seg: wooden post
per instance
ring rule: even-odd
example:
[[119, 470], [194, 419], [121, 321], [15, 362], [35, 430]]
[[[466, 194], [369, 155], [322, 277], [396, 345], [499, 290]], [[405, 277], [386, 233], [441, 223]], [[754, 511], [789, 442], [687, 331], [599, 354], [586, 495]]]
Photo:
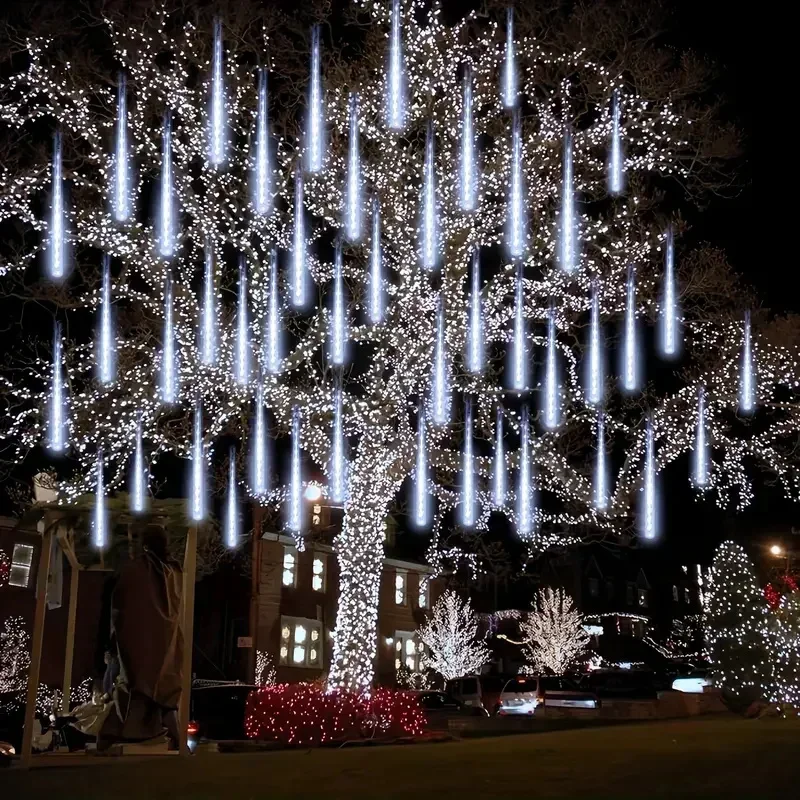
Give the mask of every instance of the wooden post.
[[251, 566], [251, 588], [249, 618], [249, 634], [251, 641], [251, 647], [248, 653], [248, 678], [255, 684], [257, 677], [255, 673], [257, 664], [256, 651], [258, 631], [261, 552], [263, 509], [256, 501], [253, 507], [253, 524]]
[[46, 526], [42, 536], [37, 578], [37, 593], [32, 640], [31, 662], [28, 677], [21, 757], [22, 767], [30, 767], [32, 755], [32, 743], [37, 691], [39, 683], [46, 607], [48, 577], [50, 568], [53, 531], [45, 519]]
[[76, 618], [80, 570], [75, 565], [71, 565], [70, 586], [66, 640], [64, 669], [62, 687], [62, 714], [67, 715], [70, 709], [70, 702], [72, 675], [75, 635]]
[[192, 525], [187, 532], [183, 570], [182, 613], [184, 647], [182, 677], [183, 685], [180, 700], [178, 717], [179, 749], [180, 755], [189, 755], [188, 736], [188, 726], [190, 711], [190, 702], [192, 679], [192, 662], [196, 563], [197, 539], [197, 525]]

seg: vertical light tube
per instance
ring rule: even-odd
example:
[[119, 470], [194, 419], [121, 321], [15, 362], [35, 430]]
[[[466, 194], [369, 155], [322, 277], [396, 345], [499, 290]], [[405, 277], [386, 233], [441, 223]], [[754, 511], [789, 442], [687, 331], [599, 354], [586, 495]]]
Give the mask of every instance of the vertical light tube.
[[598, 281], [594, 279], [592, 285], [589, 342], [589, 350], [586, 371], [586, 389], [585, 393], [587, 404], [594, 406], [602, 405], [604, 398], [605, 382], [603, 358], [603, 337], [600, 319], [600, 301]]
[[288, 513], [287, 526], [290, 531], [296, 535], [302, 531], [302, 496], [303, 492], [300, 447], [300, 428], [301, 420], [299, 407], [295, 406], [292, 411], [291, 456], [289, 493], [288, 500]]
[[638, 336], [636, 316], [636, 303], [635, 272], [632, 266], [628, 270], [626, 286], [626, 304], [622, 348], [622, 360], [621, 381], [622, 389], [628, 393], [636, 392], [640, 387], [638, 344]]
[[176, 245], [176, 227], [174, 197], [171, 132], [172, 125], [170, 111], [165, 113], [163, 125], [162, 152], [158, 238], [159, 254], [166, 259], [174, 257]]
[[386, 118], [387, 126], [390, 130], [399, 131], [405, 127], [406, 119], [406, 102], [405, 71], [402, 40], [400, 0], [393, 0], [392, 5], [391, 25], [389, 45], [388, 68], [386, 87]]
[[619, 196], [625, 189], [625, 169], [620, 119], [619, 89], [615, 89], [612, 96], [611, 123], [611, 138], [608, 165], [608, 191], [613, 196]]
[[755, 388], [756, 374], [752, 346], [750, 310], [745, 313], [744, 321], [742, 353], [740, 371], [739, 402], [740, 413], [748, 415], [754, 412], [756, 404], [756, 392]]
[[652, 419], [648, 417], [646, 431], [644, 469], [640, 516], [641, 532], [644, 539], [653, 540], [658, 536], [658, 514], [656, 476], [655, 449]]
[[95, 499], [93, 521], [93, 544], [96, 549], [101, 549], [105, 548], [108, 542], [108, 520], [107, 503], [105, 495], [104, 476], [103, 449], [99, 449], [97, 454], [96, 465], [96, 480]]
[[354, 243], [360, 241], [362, 233], [362, 210], [361, 167], [359, 138], [358, 109], [358, 97], [357, 93], [351, 93], [349, 99], [349, 129], [347, 175], [345, 198], [345, 233], [349, 242]]
[[369, 300], [369, 317], [372, 324], [382, 323], [384, 310], [383, 301], [383, 286], [380, 205], [377, 195], [372, 201], [372, 234], [370, 255]]
[[529, 412], [526, 405], [522, 411], [521, 425], [520, 429], [521, 443], [519, 460], [517, 500], [518, 504], [518, 533], [523, 538], [531, 534], [533, 530], [533, 498], [532, 475], [529, 436], [530, 438]]
[[560, 254], [560, 268], [567, 273], [572, 273], [577, 265], [577, 239], [574, 191], [573, 156], [573, 144], [571, 131], [567, 129], [564, 134], [563, 167], [561, 209]]
[[129, 158], [126, 78], [124, 73], [120, 73], [118, 87], [118, 99], [117, 114], [115, 126], [115, 135], [114, 158], [112, 174], [112, 184], [110, 194], [112, 201], [112, 213], [116, 222], [123, 223], [129, 220], [131, 213], [131, 182]]
[[281, 369], [282, 354], [281, 343], [281, 311], [279, 299], [278, 271], [277, 262], [277, 252], [274, 247], [270, 252], [269, 275], [269, 286], [268, 309], [266, 324], [266, 370], [273, 375], [278, 375]]
[[506, 468], [504, 452], [503, 425], [503, 412], [501, 407], [498, 407], [496, 415], [495, 445], [494, 462], [493, 487], [493, 504], [499, 508], [504, 507], [506, 500]]
[[432, 418], [435, 426], [444, 426], [449, 422], [450, 414], [450, 395], [448, 375], [445, 336], [445, 323], [443, 301], [440, 294], [437, 311], [437, 325], [433, 364], [433, 372], [431, 384], [432, 400]]
[[263, 387], [260, 381], [256, 393], [251, 444], [251, 476], [250, 480], [252, 495], [257, 498], [264, 498], [269, 490], [269, 482], [266, 419], [266, 412], [264, 402]]
[[543, 403], [543, 425], [549, 430], [553, 430], [559, 427], [561, 423], [559, 388], [558, 381], [555, 310], [551, 304], [548, 316], [548, 340], [545, 367], [545, 379]]
[[269, 131], [268, 80], [268, 70], [264, 67], [259, 70], [258, 85], [258, 95], [256, 125], [256, 149], [253, 182], [253, 202], [256, 213], [262, 216], [266, 216], [272, 211], [273, 202], [272, 176]]
[[345, 290], [344, 286], [341, 241], [337, 239], [335, 246], [334, 260], [333, 291], [333, 304], [331, 318], [330, 345], [330, 358], [333, 365], [338, 367], [344, 365], [346, 358], [346, 344], [347, 334]]
[[227, 490], [224, 526], [224, 536], [226, 545], [230, 550], [238, 546], [240, 535], [240, 519], [236, 467], [236, 446], [231, 445], [229, 452], [228, 483]]
[[320, 26], [316, 24], [312, 29], [310, 80], [309, 87], [306, 135], [306, 146], [307, 172], [316, 173], [322, 169], [323, 164], [325, 141], [323, 97], [321, 61]]
[[475, 462], [473, 436], [473, 420], [472, 401], [467, 399], [465, 407], [465, 425], [462, 476], [462, 525], [467, 528], [474, 527], [477, 515], [475, 485]]
[[461, 211], [469, 212], [475, 210], [477, 203], [477, 176], [473, 111], [472, 86], [472, 70], [470, 65], [466, 65], [463, 84], [462, 126], [461, 132], [460, 185], [459, 199]]
[[203, 296], [201, 310], [200, 350], [200, 361], [207, 366], [216, 363], [217, 338], [216, 327], [217, 323], [215, 293], [214, 270], [214, 256], [212, 244], [207, 239], [204, 250], [204, 269]]
[[218, 18], [214, 23], [214, 31], [212, 65], [208, 159], [211, 166], [218, 167], [225, 163], [227, 138], [226, 103], [225, 91], [222, 28], [221, 22]]
[[344, 504], [346, 500], [347, 488], [347, 463], [345, 453], [345, 444], [343, 428], [342, 390], [338, 387], [334, 394], [334, 409], [330, 468], [331, 480], [331, 499], [338, 504]]
[[109, 386], [114, 382], [116, 375], [116, 352], [112, 318], [111, 293], [110, 257], [104, 253], [102, 271], [102, 278], [96, 351], [96, 357], [97, 375], [99, 382], [105, 386]]
[[134, 454], [131, 477], [130, 500], [130, 507], [132, 514], [143, 514], [147, 507], [147, 495], [148, 473], [144, 455], [142, 415], [140, 411], [137, 417], [135, 433]]
[[665, 239], [665, 258], [660, 315], [660, 327], [659, 344], [662, 357], [669, 359], [676, 357], [680, 350], [680, 311], [678, 305], [676, 279], [674, 267], [674, 243], [671, 225], [667, 231]]
[[605, 511], [608, 507], [608, 473], [607, 458], [605, 450], [605, 418], [603, 412], [599, 410], [597, 421], [597, 440], [596, 444], [597, 450], [594, 477], [594, 508], [598, 511]]
[[696, 424], [693, 471], [693, 482], [696, 487], [702, 489], [708, 485], [709, 477], [709, 458], [706, 427], [706, 406], [705, 387], [699, 386], [698, 391], [697, 424]]
[[428, 478], [428, 468], [426, 444], [425, 416], [421, 406], [418, 411], [416, 464], [413, 502], [414, 510], [414, 522], [417, 528], [426, 528], [429, 523]]
[[484, 354], [483, 329], [483, 319], [480, 280], [480, 263], [478, 246], [473, 249], [471, 271], [471, 288], [469, 306], [469, 315], [467, 345], [467, 369], [474, 374], [479, 374], [483, 369]]
[[50, 223], [47, 264], [48, 268], [48, 277], [54, 281], [61, 281], [67, 275], [67, 239], [64, 188], [61, 133], [56, 132], [54, 136], [51, 184], [51, 198]]
[[525, 391], [527, 387], [527, 361], [526, 330], [524, 314], [524, 284], [521, 263], [517, 268], [517, 273], [515, 287], [515, 300], [513, 338], [511, 356], [511, 389], [520, 392]]
[[62, 359], [62, 335], [60, 322], [56, 321], [54, 325], [52, 381], [49, 411], [47, 446], [50, 451], [58, 455], [66, 451], [68, 434], [66, 399]]
[[172, 405], [178, 401], [178, 369], [174, 321], [173, 282], [170, 274], [166, 279], [165, 296], [164, 329], [162, 347], [161, 380], [161, 401], [166, 405]]
[[234, 380], [240, 386], [248, 384], [250, 375], [250, 351], [248, 311], [247, 276], [247, 268], [244, 255], [240, 255], [237, 315], [236, 321], [237, 325], [235, 347]]
[[439, 250], [436, 190], [435, 159], [435, 142], [433, 124], [429, 121], [427, 129], [425, 152], [423, 181], [421, 193], [420, 204], [422, 210], [421, 225], [421, 257], [423, 269], [434, 270], [438, 263]]
[[515, 53], [513, 19], [513, 8], [508, 8], [507, 13], [505, 55], [503, 67], [501, 92], [503, 105], [507, 110], [516, 107], [518, 96], [518, 80]]
[[203, 430], [202, 405], [199, 396], [195, 401], [193, 413], [193, 431], [191, 451], [190, 480], [189, 507], [189, 518], [196, 523], [205, 519], [206, 511], [206, 469], [205, 452], [203, 440]]
[[516, 107], [512, 113], [512, 131], [511, 170], [508, 188], [507, 213], [508, 248], [510, 256], [514, 259], [518, 259], [524, 254], [526, 241], [526, 217], [524, 199], [525, 190], [524, 185], [522, 153], [522, 130], [520, 110]]
[[298, 169], [295, 174], [295, 190], [294, 213], [293, 246], [291, 257], [292, 274], [291, 278], [292, 285], [291, 298], [292, 306], [296, 309], [303, 309], [306, 304], [306, 287], [307, 279], [305, 218], [304, 217], [304, 186], [302, 172]]

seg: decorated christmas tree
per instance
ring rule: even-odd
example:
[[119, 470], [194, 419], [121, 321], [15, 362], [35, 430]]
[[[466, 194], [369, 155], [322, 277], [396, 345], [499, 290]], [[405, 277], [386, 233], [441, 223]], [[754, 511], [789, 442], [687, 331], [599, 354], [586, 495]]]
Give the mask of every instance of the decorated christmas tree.
[[[534, 551], [588, 537], [659, 536], [658, 472], [691, 450], [693, 485], [721, 503], [748, 504], [753, 492], [744, 463], [753, 459], [780, 476], [788, 476], [796, 413], [790, 403], [751, 430], [746, 418], [771, 397], [771, 385], [796, 382], [797, 352], [751, 322], [729, 270], [716, 251], [681, 252], [682, 222], [660, 209], [663, 189], [696, 198], [721, 189], [730, 131], [713, 127], [714, 109], [698, 106], [704, 76], [696, 61], [654, 51], [653, 38], [629, 32], [602, 4], [588, 4], [558, 23], [543, 10], [489, 5], [487, 12], [446, 23], [436, 3], [358, 0], [349, 9], [347, 36], [328, 39], [325, 26], [299, 32], [296, 22], [258, 4], [213, 22], [158, 6], [141, 20], [108, 17], [106, 62], [66, 65], [53, 42], [32, 37], [23, 69], [3, 79], [0, 121], [14, 132], [47, 125], [53, 134], [49, 165], [32, 152], [0, 172], [0, 218], [25, 228], [18, 254], [0, 269], [9, 289], [55, 311], [51, 355], [32, 354], [19, 381], [8, 381], [4, 436], [15, 443], [19, 460], [42, 443], [61, 464], [63, 501], [95, 493], [94, 547], [108, 545], [106, 495], [128, 487], [132, 513], [146, 514], [160, 465], [171, 455], [188, 459], [188, 521], [200, 525], [209, 513], [214, 444], [228, 456], [224, 543], [233, 548], [242, 540], [240, 500], [284, 509], [285, 527], [303, 547], [308, 460], [325, 473], [324, 501], [343, 507], [343, 525], [335, 543], [340, 581], [330, 685], [361, 689], [371, 683], [377, 644], [377, 611], [387, 513], [405, 496], [412, 524], [433, 532], [430, 553], [436, 567], [461, 555], [439, 546], [443, 524], [483, 531], [491, 514], [504, 515]], [[667, 366], [681, 355], [679, 382], [648, 384], [651, 361]], [[656, 325], [657, 354], [647, 352], [645, 328]], [[288, 453], [286, 469], [278, 469], [277, 451]]]
[[715, 685], [722, 688], [737, 706], [745, 706], [754, 700], [769, 699], [771, 692], [772, 668], [767, 626], [767, 604], [756, 580], [752, 564], [742, 547], [731, 541], [726, 541], [717, 549], [709, 575], [709, 588], [705, 603], [705, 635]]

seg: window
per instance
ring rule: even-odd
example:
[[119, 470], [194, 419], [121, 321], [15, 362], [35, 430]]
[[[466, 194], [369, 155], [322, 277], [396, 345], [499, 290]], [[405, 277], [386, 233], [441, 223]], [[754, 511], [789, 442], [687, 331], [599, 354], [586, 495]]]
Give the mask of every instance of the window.
[[589, 591], [590, 597], [599, 597], [599, 580], [596, 578], [590, 578], [588, 582]]
[[395, 636], [395, 668], [398, 669], [404, 665], [410, 672], [420, 672], [420, 667], [421, 657], [424, 652], [424, 644], [417, 641], [415, 634], [413, 632], [401, 631], [396, 631]]
[[283, 560], [283, 573], [282, 580], [283, 586], [290, 587], [296, 586], [297, 568], [297, 553], [296, 548], [289, 546], [285, 546]]
[[672, 588], [672, 595], [674, 603], [679, 601], [679, 594], [677, 585], [673, 585]]
[[626, 587], [626, 602], [628, 605], [632, 605], [634, 601], [634, 595], [635, 585], [629, 582]]
[[298, 618], [282, 617], [281, 624], [280, 664], [297, 667], [322, 668], [322, 646], [321, 623], [316, 620]]
[[322, 507], [319, 503], [312, 504], [312, 510], [311, 523], [313, 527], [320, 527], [322, 524]]
[[314, 591], [324, 592], [326, 584], [326, 557], [322, 554], [315, 554], [312, 563], [312, 587]]
[[684, 602], [688, 604], [691, 602], [691, 597], [690, 590], [688, 587], [684, 587], [683, 593], [684, 595]]
[[29, 586], [30, 574], [34, 551], [34, 547], [28, 544], [16, 543], [13, 548], [12, 559], [9, 576], [9, 585], [25, 588]]
[[640, 607], [648, 607], [648, 594], [646, 589], [638, 589], [638, 603]]
[[407, 573], [405, 572], [397, 571], [395, 575], [395, 601], [396, 605], [405, 605], [407, 600]]
[[429, 605], [429, 579], [421, 574], [419, 577], [418, 602], [419, 609], [426, 609]]

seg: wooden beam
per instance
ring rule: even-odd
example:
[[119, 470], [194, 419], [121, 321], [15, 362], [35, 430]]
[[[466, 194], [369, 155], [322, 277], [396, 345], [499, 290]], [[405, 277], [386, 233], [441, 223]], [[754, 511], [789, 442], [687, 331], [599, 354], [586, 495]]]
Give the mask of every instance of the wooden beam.
[[21, 756], [21, 763], [24, 768], [30, 767], [32, 756], [32, 743], [37, 691], [39, 684], [47, 594], [47, 586], [50, 567], [53, 530], [52, 526], [46, 526], [42, 536], [37, 578], [37, 592], [32, 641], [31, 661], [28, 678]]
[[72, 565], [70, 577], [70, 588], [66, 637], [65, 656], [62, 690], [62, 714], [67, 715], [70, 709], [70, 702], [74, 649], [76, 618], [80, 570]]
[[180, 700], [178, 717], [179, 751], [181, 755], [189, 755], [188, 736], [188, 728], [192, 679], [192, 665], [196, 564], [197, 538], [197, 526], [191, 526], [187, 533], [183, 570], [182, 615], [184, 647], [182, 671], [182, 680], [183, 684]]

